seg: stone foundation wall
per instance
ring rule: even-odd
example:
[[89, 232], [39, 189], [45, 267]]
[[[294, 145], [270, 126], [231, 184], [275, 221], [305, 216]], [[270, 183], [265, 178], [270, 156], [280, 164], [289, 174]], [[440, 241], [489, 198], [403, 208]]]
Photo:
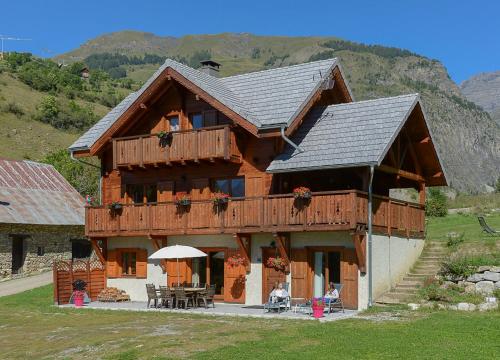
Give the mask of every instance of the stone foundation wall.
[[[54, 260], [71, 259], [72, 255], [72, 239], [84, 238], [84, 226], [64, 226], [58, 227], [12, 225], [10, 226], [2, 225], [0, 228], [0, 280], [4, 280], [13, 277], [17, 277], [24, 276], [47, 270], [51, 270]], [[24, 261], [23, 265], [18, 274], [12, 274], [12, 235], [16, 235], [24, 237], [23, 243], [24, 253], [23, 255]], [[43, 254], [37, 254], [40, 247]]]

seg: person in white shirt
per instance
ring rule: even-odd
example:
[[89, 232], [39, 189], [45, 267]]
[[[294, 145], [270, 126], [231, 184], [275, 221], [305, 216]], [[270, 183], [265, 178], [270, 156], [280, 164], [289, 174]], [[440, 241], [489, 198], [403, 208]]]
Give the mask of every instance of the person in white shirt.
[[335, 286], [333, 282], [329, 282], [329, 287], [324, 297], [325, 297], [326, 302], [329, 303], [333, 301], [334, 300], [339, 298], [339, 294], [337, 288], [336, 290]]
[[271, 295], [271, 301], [274, 302], [281, 302], [288, 298], [289, 295], [287, 291], [283, 288], [283, 284], [282, 283], [278, 283], [277, 286], [275, 286], [271, 292], [270, 297]]

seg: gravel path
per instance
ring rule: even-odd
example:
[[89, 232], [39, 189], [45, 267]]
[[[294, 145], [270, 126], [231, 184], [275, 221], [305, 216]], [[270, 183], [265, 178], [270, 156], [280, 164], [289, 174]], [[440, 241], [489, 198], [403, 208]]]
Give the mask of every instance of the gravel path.
[[28, 290], [46, 285], [52, 283], [53, 276], [51, 271], [40, 274], [22, 278], [5, 281], [0, 283], [0, 297], [19, 293]]

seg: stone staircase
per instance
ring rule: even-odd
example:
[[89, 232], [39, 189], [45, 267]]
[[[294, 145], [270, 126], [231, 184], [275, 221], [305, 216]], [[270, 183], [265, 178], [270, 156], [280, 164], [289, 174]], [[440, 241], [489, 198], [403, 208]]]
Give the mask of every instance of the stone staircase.
[[418, 289], [423, 285], [426, 278], [436, 275], [440, 267], [441, 262], [444, 260], [448, 253], [448, 251], [445, 243], [441, 242], [427, 242], [419, 258], [411, 269], [395, 287], [388, 292], [384, 294], [374, 302], [381, 305], [390, 304], [399, 304], [404, 303], [418, 292]]

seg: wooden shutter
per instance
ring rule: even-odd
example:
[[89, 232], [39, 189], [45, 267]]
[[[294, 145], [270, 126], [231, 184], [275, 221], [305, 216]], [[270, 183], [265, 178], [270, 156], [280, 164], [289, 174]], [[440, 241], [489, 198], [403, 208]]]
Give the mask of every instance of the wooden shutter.
[[341, 292], [341, 297], [344, 303], [345, 307], [353, 309], [357, 309], [358, 305], [358, 270], [357, 257], [354, 249], [344, 249], [342, 253], [341, 266], [341, 283], [343, 284], [343, 288]]
[[147, 278], [147, 266], [148, 262], [147, 255], [147, 250], [145, 249], [138, 249], [136, 252], [136, 277], [139, 278]]
[[249, 197], [254, 196], [262, 196], [264, 192], [263, 187], [264, 182], [263, 181], [263, 177], [260, 175], [256, 176], [252, 175], [246, 177], [245, 184], [245, 196]]
[[307, 249], [303, 248], [291, 248], [291, 297], [296, 298], [309, 298], [309, 285], [310, 283], [309, 278], [309, 273], [310, 269], [308, 261], [308, 253]]
[[228, 265], [227, 261], [228, 257], [233, 256], [241, 256], [239, 249], [227, 249], [225, 256], [224, 273], [224, 302], [241, 303], [245, 303], [245, 294], [246, 266], [244, 265], [232, 266]]
[[210, 193], [209, 182], [208, 178], [203, 178], [199, 179], [196, 179], [192, 180], [192, 188], [191, 195], [193, 200], [200, 200], [209, 199], [210, 197]]
[[185, 282], [188, 283], [192, 283], [191, 259], [179, 259], [179, 273], [177, 266], [177, 260], [173, 259], [171, 260], [167, 260], [167, 278], [168, 286], [177, 286], [178, 280], [181, 285]]
[[162, 182], [158, 182], [157, 186], [158, 192], [157, 201], [160, 202], [168, 202], [173, 201], [174, 181], [160, 181]]
[[107, 258], [106, 267], [107, 277], [110, 278], [114, 278], [119, 277], [119, 267], [117, 261], [117, 251], [115, 250], [107, 250]]
[[203, 114], [203, 123], [205, 127], [216, 126], [217, 124], [217, 111], [215, 110], [210, 110], [206, 111], [203, 111], [202, 116]]

